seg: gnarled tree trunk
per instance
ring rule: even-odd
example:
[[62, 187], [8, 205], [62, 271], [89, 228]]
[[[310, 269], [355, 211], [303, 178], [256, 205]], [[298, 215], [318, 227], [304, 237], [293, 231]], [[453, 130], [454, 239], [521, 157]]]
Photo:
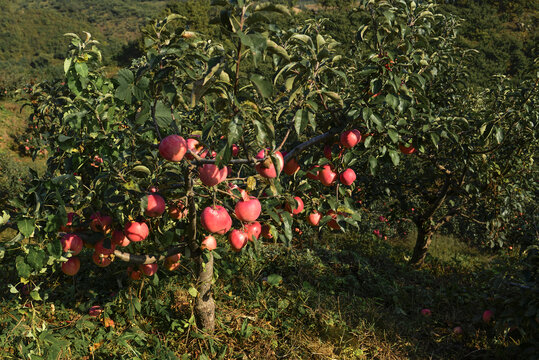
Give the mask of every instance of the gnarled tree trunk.
[[417, 225], [417, 232], [416, 243], [413, 252], [412, 256], [409, 262], [412, 266], [416, 267], [420, 267], [424, 262], [427, 252], [432, 240], [432, 236], [434, 232], [430, 229], [425, 229], [425, 226]]
[[212, 253], [207, 257], [206, 262], [202, 254], [197, 237], [197, 219], [196, 212], [195, 195], [193, 191], [193, 180], [190, 168], [186, 177], [187, 196], [188, 200], [189, 212], [188, 238], [191, 255], [196, 264], [196, 271], [197, 277], [196, 288], [198, 293], [195, 302], [195, 315], [197, 326], [207, 332], [213, 333], [215, 326], [215, 303], [212, 294], [213, 271], [214, 259]]

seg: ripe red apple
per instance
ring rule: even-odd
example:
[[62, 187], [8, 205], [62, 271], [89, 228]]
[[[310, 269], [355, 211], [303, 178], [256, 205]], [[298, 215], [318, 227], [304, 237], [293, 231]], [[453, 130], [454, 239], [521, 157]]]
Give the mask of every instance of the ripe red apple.
[[101, 306], [97, 305], [90, 307], [88, 314], [92, 317], [96, 317], [100, 316], [103, 312], [103, 310]]
[[431, 316], [432, 314], [431, 310], [426, 308], [425, 308], [421, 310], [421, 315], [426, 316]]
[[490, 323], [494, 315], [493, 311], [489, 310], [485, 310], [483, 314], [482, 313], [482, 318], [483, 322], [488, 323], [486, 324]]
[[[256, 171], [262, 176], [268, 178], [273, 178], [277, 177], [277, 171], [270, 157], [268, 157], [265, 161], [257, 163], [255, 167]], [[279, 163], [277, 165], [279, 169], [283, 169], [284, 163], [284, 158], [281, 152], [278, 151], [274, 153], [277, 158]], [[262, 159], [266, 156], [267, 152], [266, 150], [260, 150], [258, 154], [256, 155], [256, 159]]]
[[62, 238], [61, 240], [62, 248], [64, 252], [71, 251], [74, 255], [78, 255], [81, 251], [84, 245], [82, 239], [78, 236], [74, 234], [65, 234]]
[[130, 241], [125, 235], [122, 231], [115, 230], [112, 235], [112, 239], [111, 240], [112, 244], [123, 247], [129, 245], [130, 243]]
[[356, 175], [353, 169], [349, 168], [348, 168], [340, 174], [339, 179], [340, 177], [340, 182], [344, 185], [348, 186], [352, 184], [356, 179]]
[[253, 241], [253, 237], [256, 239], [258, 239], [262, 231], [262, 228], [260, 223], [256, 221], [251, 223], [244, 225], [244, 230], [246, 233], [249, 241]]
[[232, 225], [232, 220], [226, 209], [220, 205], [213, 207], [207, 207], [202, 211], [201, 216], [201, 224], [208, 232], [212, 233], [216, 233], [222, 235], [229, 231]]
[[288, 202], [287, 204], [286, 202], [285, 208], [286, 210], [294, 215], [296, 215], [302, 212], [304, 208], [304, 204], [301, 198], [296, 196], [295, 198], [294, 196], [295, 203], [296, 203], [293, 210]]
[[140, 280], [142, 276], [142, 272], [140, 270], [136, 270], [131, 266], [130, 265], [127, 269], [128, 275], [132, 280]]
[[137, 242], [141, 241], [147, 238], [149, 234], [149, 228], [145, 222], [126, 222], [124, 229], [124, 233], [130, 241]]
[[318, 165], [314, 165], [307, 173], [307, 177], [310, 179], [314, 180], [318, 180], [319, 178], [319, 167]]
[[261, 210], [261, 205], [259, 201], [256, 197], [250, 196], [248, 201], [242, 199], [236, 203], [235, 210], [236, 217], [241, 221], [247, 222], [251, 222], [256, 220], [260, 216]]
[[186, 217], [188, 213], [188, 209], [187, 209], [182, 201], [178, 201], [177, 204], [169, 207], [169, 216], [172, 218], [177, 220], [182, 219]]
[[330, 210], [325, 214], [331, 216], [332, 220], [331, 220], [327, 223], [330, 228], [335, 230], [339, 230], [340, 228], [340, 227], [336, 219], [337, 219], [337, 214], [332, 210]]
[[105, 267], [110, 265], [112, 261], [112, 259], [107, 255], [99, 254], [98, 252], [94, 252], [92, 256], [92, 259], [95, 264], [100, 267]]
[[189, 138], [186, 141], [187, 150], [189, 150], [189, 154], [188, 152], [185, 156], [188, 160], [193, 160], [194, 158], [193, 154], [199, 155], [202, 151], [203, 150], [203, 146], [201, 145], [197, 139]]
[[286, 174], [291, 176], [295, 174], [300, 168], [300, 167], [295, 158], [292, 158], [286, 163], [283, 170]]
[[330, 165], [324, 165], [319, 173], [319, 179], [322, 184], [326, 186], [329, 186], [333, 184], [337, 176], [337, 174], [335, 173]]
[[261, 227], [261, 236], [265, 238], [266, 239], [272, 239], [273, 237], [272, 233], [271, 235], [271, 230], [270, 226], [266, 224]]
[[232, 152], [232, 156], [235, 157], [239, 155], [239, 151], [240, 151], [239, 147], [235, 144], [232, 144], [232, 148], [231, 146]]
[[332, 160], [332, 146], [328, 144], [325, 144], [323, 152], [325, 157], [330, 161]]
[[346, 148], [351, 148], [358, 144], [361, 140], [361, 136], [360, 132], [356, 129], [352, 130], [350, 130], [342, 133], [340, 137], [340, 144]]
[[159, 195], [156, 194], [146, 195], [147, 201], [147, 206], [145, 211], [145, 215], [151, 217], [156, 217], [162, 215], [164, 212], [166, 207], [164, 199]]
[[111, 223], [112, 225], [112, 220], [111, 216], [103, 215], [99, 212], [95, 212], [97, 213], [92, 214], [90, 218], [91, 222], [90, 223], [90, 227], [92, 231], [96, 232], [100, 232], [107, 233], [112, 230]]
[[156, 263], [151, 263], [153, 264], [144, 264], [139, 266], [139, 270], [144, 274], [147, 276], [152, 276], [157, 272], [158, 266]]
[[205, 164], [201, 167], [199, 167], [199, 176], [203, 184], [210, 187], [216, 185], [225, 180], [228, 174], [228, 168], [226, 167], [220, 169], [214, 164]]
[[116, 245], [111, 242], [110, 247], [108, 248], [104, 246], [104, 240], [102, 239], [96, 243], [94, 247], [96, 253], [97, 252], [98, 254], [109, 255], [110, 255], [114, 253], [115, 247]]
[[315, 211], [308, 215], [308, 221], [311, 225], [316, 226], [318, 226], [321, 218], [322, 216], [319, 212], [315, 210]]
[[159, 147], [159, 152], [161, 156], [167, 160], [174, 162], [178, 162], [182, 160], [187, 150], [187, 143], [184, 138], [178, 135], [170, 135], [161, 140]]
[[209, 235], [204, 238], [201, 244], [201, 248], [202, 250], [206, 249], [210, 251], [215, 250], [217, 247], [217, 243], [215, 237], [211, 235]]
[[453, 328], [453, 332], [455, 335], [459, 335], [463, 334], [463, 330], [461, 326], [457, 326]]
[[407, 155], [412, 154], [417, 150], [411, 145], [406, 146], [402, 144], [399, 144], [399, 148], [402, 153]]
[[241, 230], [235, 229], [230, 232], [228, 239], [229, 238], [230, 245], [231, 245], [234, 251], [238, 252], [244, 247], [248, 240], [247, 234], [243, 231]]
[[79, 218], [78, 214], [71, 212], [69, 213], [67, 213], [67, 219], [68, 219], [66, 224], [60, 227], [60, 231], [65, 232], [70, 232], [77, 231], [74, 229], [73, 222], [76, 219], [74, 218]]
[[73, 276], [79, 271], [80, 267], [80, 260], [78, 257], [74, 256], [74, 257], [69, 258], [66, 262], [62, 263], [61, 268], [62, 270], [66, 275]]

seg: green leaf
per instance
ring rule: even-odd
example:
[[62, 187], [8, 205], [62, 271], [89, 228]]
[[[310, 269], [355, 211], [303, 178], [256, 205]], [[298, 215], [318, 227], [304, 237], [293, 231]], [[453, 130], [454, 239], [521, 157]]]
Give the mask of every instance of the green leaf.
[[24, 261], [24, 257], [19, 255], [16, 259], [15, 263], [18, 275], [22, 278], [28, 278], [30, 275], [31, 271], [31, 267]]
[[25, 219], [17, 222], [17, 226], [19, 230], [24, 236], [25, 237], [29, 237], [34, 231], [34, 220], [30, 219]]
[[67, 74], [71, 66], [72, 62], [72, 58], [66, 58], [64, 62], [64, 70], [65, 74]]
[[2, 210], [2, 216], [0, 218], [0, 225], [4, 225], [5, 224], [9, 221], [10, 217], [10, 216], [6, 211]]
[[503, 140], [504, 136], [503, 131], [503, 129], [497, 126], [495, 134], [496, 140], [498, 143], [499, 145]]
[[388, 129], [388, 134], [390, 138], [393, 143], [397, 143], [399, 139], [399, 135], [397, 131], [394, 129]]
[[88, 77], [88, 67], [86, 63], [75, 63], [75, 69], [77, 73], [80, 77], [84, 78]]
[[27, 261], [29, 265], [31, 265], [34, 270], [38, 270], [42, 269], [45, 263], [46, 255], [44, 251], [40, 249], [37, 249], [31, 248], [26, 258], [26, 262]]
[[267, 277], [267, 283], [273, 286], [278, 286], [282, 281], [282, 276], [281, 276], [277, 274], [272, 274]]
[[389, 155], [394, 165], [397, 166], [399, 165], [400, 159], [399, 152], [395, 151], [397, 150], [390, 149], [389, 151]]
[[273, 92], [273, 87], [271, 82], [265, 79], [262, 75], [256, 74], [252, 74], [250, 78], [250, 79], [253, 83], [262, 97], [265, 98], [271, 97]]
[[198, 292], [196, 288], [192, 287], [191, 286], [188, 290], [188, 292], [192, 297], [196, 298], [198, 294]]
[[165, 128], [169, 127], [172, 121], [172, 117], [170, 108], [163, 103], [162, 101], [158, 101], [155, 108], [155, 119], [157, 123], [157, 125], [161, 128]]
[[140, 312], [141, 310], [141, 304], [140, 300], [137, 297], [133, 297], [132, 299], [132, 303], [137, 312]]
[[387, 94], [385, 98], [386, 102], [394, 109], [399, 105], [399, 101], [398, 98], [391, 94]]
[[131, 170], [134, 172], [138, 172], [143, 173], [149, 176], [151, 175], [151, 172], [146, 166], [142, 165], [137, 165]]
[[294, 120], [294, 124], [296, 132], [298, 135], [298, 137], [300, 137], [305, 129], [307, 125], [309, 120], [308, 115], [308, 110], [304, 109], [298, 109], [295, 115]]

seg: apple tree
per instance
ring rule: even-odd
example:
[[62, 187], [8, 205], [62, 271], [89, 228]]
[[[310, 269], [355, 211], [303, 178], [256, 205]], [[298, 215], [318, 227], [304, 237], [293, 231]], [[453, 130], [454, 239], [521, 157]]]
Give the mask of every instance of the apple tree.
[[[71, 47], [64, 64], [65, 78], [60, 81], [37, 84], [33, 93], [31, 128], [43, 135], [39, 138], [50, 154], [45, 177], [35, 175], [26, 192], [13, 197], [11, 219], [2, 218], [2, 225], [16, 228], [19, 234], [7, 244], [16, 260], [9, 267], [18, 275], [14, 282], [38, 284], [46, 272], [61, 269], [67, 275], [76, 275], [86, 252], [97, 267], [124, 266], [133, 282], [145, 276], [158, 285], [157, 267], [162, 264], [171, 271], [181, 263], [193, 265], [197, 280], [189, 292], [196, 298], [194, 307], [198, 325], [209, 332], [215, 328], [215, 307], [212, 292], [214, 262], [224, 248], [243, 253], [264, 245], [263, 237], [292, 247], [294, 224], [307, 222], [312, 226], [340, 231], [360, 227], [361, 218], [353, 199], [358, 174], [362, 176], [386, 163], [398, 166], [397, 143], [410, 141], [427, 118], [426, 82], [437, 75], [433, 68], [439, 61], [428, 38], [435, 36], [439, 45], [444, 42], [444, 16], [432, 13], [432, 5], [397, 1], [374, 3], [363, 0], [359, 8], [374, 24], [360, 26], [355, 54], [343, 54], [337, 42], [324, 33], [324, 20], [309, 20], [286, 32], [266, 22], [271, 13], [289, 17], [289, 10], [283, 5], [250, 1], [215, 1], [222, 8], [216, 19], [225, 40], [222, 44], [179, 26], [184, 19], [174, 13], [146, 28], [144, 57], [133, 60], [131, 67], [120, 69], [114, 78], [107, 77], [100, 66], [101, 56], [94, 39], [70, 34]], [[42, 298], [36, 289], [31, 294], [36, 301]]]

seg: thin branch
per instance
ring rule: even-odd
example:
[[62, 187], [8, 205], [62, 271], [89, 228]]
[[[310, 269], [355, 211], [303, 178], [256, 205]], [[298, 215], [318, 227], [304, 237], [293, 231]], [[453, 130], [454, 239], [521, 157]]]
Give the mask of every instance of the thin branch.
[[114, 256], [120, 260], [138, 265], [155, 263], [163, 260], [170, 256], [182, 253], [184, 248], [188, 245], [184, 245], [182, 246], [175, 247], [168, 250], [165, 255], [159, 255], [141, 254], [143, 255], [129, 253], [118, 250], [114, 250]]
[[305, 149], [309, 147], [319, 143], [336, 134], [340, 132], [341, 128], [333, 128], [325, 133], [317, 136], [296, 146], [289, 152], [287, 154], [284, 158], [284, 163], [285, 163], [292, 158], [297, 154], [301, 152]]

